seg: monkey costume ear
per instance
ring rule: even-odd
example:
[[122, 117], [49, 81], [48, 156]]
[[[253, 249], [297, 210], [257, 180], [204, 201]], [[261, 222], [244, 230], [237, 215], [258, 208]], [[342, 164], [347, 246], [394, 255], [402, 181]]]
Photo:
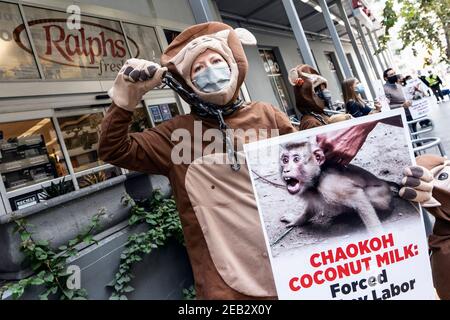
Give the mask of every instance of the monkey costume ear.
[[[237, 28], [233, 30], [236, 32], [236, 33], [239, 39], [243, 45], [250, 45], [254, 46], [258, 43], [255, 37], [251, 32], [246, 29], [242, 28]], [[227, 40], [229, 35], [230, 31], [228, 28], [227, 30], [223, 30], [218, 32], [213, 35], [216, 37], [222, 38], [226, 40]]]

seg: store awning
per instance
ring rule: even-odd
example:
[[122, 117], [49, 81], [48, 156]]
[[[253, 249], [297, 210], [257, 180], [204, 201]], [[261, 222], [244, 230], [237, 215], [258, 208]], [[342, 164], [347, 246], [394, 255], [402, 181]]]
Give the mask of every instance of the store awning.
[[[243, 27], [247, 24], [265, 26], [287, 31], [290, 30], [290, 24], [281, 0], [242, 0], [238, 1], [216, 0], [219, 10], [223, 18], [240, 22]], [[316, 0], [294, 0], [294, 4], [297, 9], [298, 14], [306, 34], [312, 37], [329, 37], [330, 35], [319, 5]], [[348, 39], [344, 24], [340, 16], [338, 8], [336, 6], [336, 0], [328, 0], [327, 2], [337, 31], [342, 39]], [[343, 0], [343, 4], [348, 17], [352, 17], [352, 12], [350, 0]]]

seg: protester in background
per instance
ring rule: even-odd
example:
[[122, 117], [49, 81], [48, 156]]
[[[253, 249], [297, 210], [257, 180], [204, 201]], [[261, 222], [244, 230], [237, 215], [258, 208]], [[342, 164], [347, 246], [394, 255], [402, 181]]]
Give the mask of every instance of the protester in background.
[[359, 117], [373, 113], [381, 111], [381, 105], [379, 102], [375, 102], [374, 109], [373, 109], [362, 99], [362, 95], [364, 91], [364, 87], [362, 83], [358, 79], [354, 78], [350, 78], [345, 80], [342, 84], [342, 90], [344, 98], [346, 111], [354, 117]]
[[352, 115], [346, 114], [337, 114], [330, 117], [325, 113], [325, 109], [332, 109], [331, 93], [328, 89], [328, 81], [323, 77], [311, 66], [304, 64], [291, 69], [289, 73], [289, 82], [294, 86], [294, 90], [296, 102], [295, 102], [297, 110], [302, 114], [299, 129], [304, 130], [329, 124], [335, 122], [350, 119]]
[[433, 74], [432, 70], [430, 70], [428, 71], [429, 75], [425, 78], [428, 83], [429, 88], [430, 87], [434, 94], [437, 100], [437, 103], [440, 103], [441, 100], [444, 101], [444, 96], [441, 91], [440, 87], [442, 84], [442, 80], [437, 75]]
[[[397, 74], [393, 68], [389, 68], [384, 71], [383, 76], [386, 82], [383, 87], [386, 96], [389, 100], [389, 104], [392, 109], [396, 109], [401, 107], [405, 108], [406, 117], [408, 121], [413, 120], [410, 112], [408, 108], [412, 105], [411, 100], [406, 100], [402, 86], [398, 83], [401, 79], [401, 75]], [[416, 123], [411, 125], [412, 131], [417, 132]]]
[[404, 77], [403, 76], [402, 82], [402, 86], [406, 86], [407, 82], [412, 79], [412, 76], [408, 75]]
[[427, 86], [427, 96], [431, 96], [431, 93], [429, 88], [429, 84], [427, 80], [426, 81], [426, 77], [424, 74], [423, 76], [420, 70], [416, 73], [418, 74], [418, 78]]

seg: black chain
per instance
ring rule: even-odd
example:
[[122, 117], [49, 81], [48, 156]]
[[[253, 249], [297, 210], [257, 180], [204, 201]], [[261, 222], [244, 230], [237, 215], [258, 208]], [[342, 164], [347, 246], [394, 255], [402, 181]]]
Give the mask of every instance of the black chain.
[[217, 120], [226, 146], [228, 158], [230, 158], [232, 171], [238, 171], [240, 168], [240, 164], [238, 163], [237, 154], [234, 147], [233, 137], [228, 136], [231, 132], [230, 128], [225, 121], [224, 118], [232, 114], [242, 107], [243, 101], [240, 99], [233, 103], [225, 106], [221, 106], [203, 101], [194, 93], [187, 90], [167, 71], [163, 76], [162, 83], [166, 85], [179, 94], [184, 101], [190, 105], [192, 112], [200, 117], [209, 118], [213, 118]]

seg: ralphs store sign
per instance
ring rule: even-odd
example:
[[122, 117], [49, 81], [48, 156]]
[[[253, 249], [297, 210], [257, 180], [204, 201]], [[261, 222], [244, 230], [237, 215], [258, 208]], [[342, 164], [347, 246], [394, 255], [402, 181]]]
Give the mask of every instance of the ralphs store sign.
[[[121, 31], [115, 30], [111, 28], [94, 23], [85, 21], [81, 21], [81, 28], [78, 30], [68, 30], [62, 26], [66, 23], [66, 19], [41, 19], [28, 22], [34, 38], [34, 33], [41, 33], [40, 38], [45, 40], [41, 45], [42, 51], [37, 53], [40, 58], [47, 61], [63, 65], [84, 68], [98, 68], [97, 64], [99, 59], [106, 58], [119, 59], [126, 58], [127, 54], [126, 44]], [[26, 31], [23, 23], [17, 27], [13, 33], [14, 40], [23, 49], [31, 53], [31, 49], [26, 46], [21, 39], [21, 33]], [[129, 43], [135, 47], [136, 51], [139, 56], [139, 47], [133, 39], [129, 38]]]
[[140, 58], [157, 60], [161, 51], [154, 28], [128, 23], [123, 23], [123, 27], [127, 37], [126, 41], [120, 21], [78, 15], [77, 28], [71, 27], [71, 15], [64, 12], [24, 6], [24, 10], [34, 46], [31, 46], [24, 21], [15, 5], [0, 2], [0, 11], [7, 12], [11, 19], [0, 19], [0, 29], [2, 36], [0, 40], [0, 45], [7, 49], [3, 60], [0, 56], [0, 80], [11, 78], [35, 78], [36, 68], [34, 67], [33, 50], [35, 50], [46, 79], [113, 79], [127, 59], [132, 56]]

